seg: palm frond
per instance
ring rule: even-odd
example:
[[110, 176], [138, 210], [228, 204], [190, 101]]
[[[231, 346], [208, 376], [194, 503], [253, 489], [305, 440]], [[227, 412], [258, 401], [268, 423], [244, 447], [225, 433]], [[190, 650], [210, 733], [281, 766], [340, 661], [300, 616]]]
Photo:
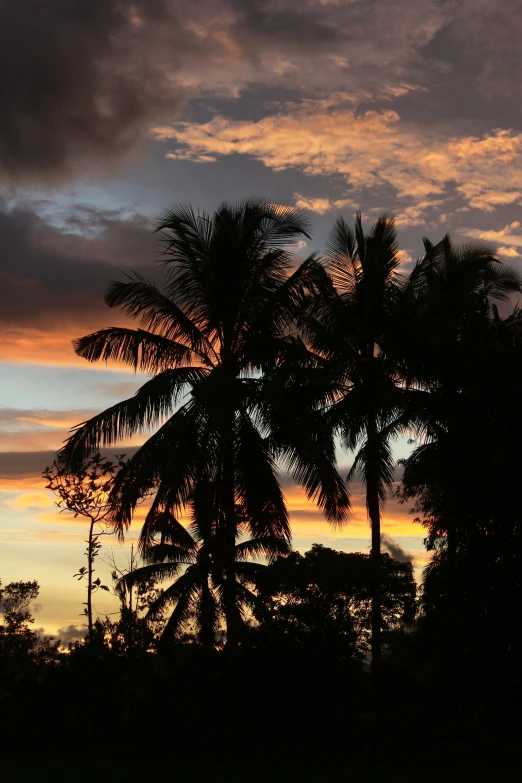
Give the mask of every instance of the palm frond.
[[189, 566], [185, 573], [181, 576], [154, 601], [147, 614], [147, 619], [154, 620], [161, 616], [173, 604], [174, 608], [162, 631], [162, 640], [178, 638], [187, 629], [193, 614], [194, 604], [198, 597], [200, 576], [198, 566]]
[[312, 421], [310, 429], [315, 431], [301, 432], [299, 439], [295, 433], [289, 433], [279, 445], [284, 464], [297, 482], [304, 488], [308, 498], [315, 501], [326, 516], [328, 520], [334, 524], [343, 524], [350, 510], [349, 494], [345, 483], [336, 469], [335, 451], [332, 439], [317, 433], [318, 425]]
[[241, 508], [248, 522], [249, 529], [253, 536], [278, 535], [290, 541], [290, 530], [285, 502], [277, 477], [277, 470], [268, 440], [262, 438], [259, 432], [246, 412], [242, 412], [238, 417], [235, 448], [236, 456], [236, 463], [235, 467], [237, 492]]
[[348, 480], [358, 473], [366, 487], [373, 479], [376, 484], [381, 508], [385, 505], [387, 494], [393, 483], [395, 463], [389, 441], [388, 433], [379, 431], [371, 440], [367, 439], [357, 453], [348, 476]]
[[288, 542], [285, 538], [275, 536], [267, 536], [263, 537], [253, 538], [241, 542], [236, 545], [236, 557], [239, 562], [251, 558], [257, 558], [261, 557], [266, 558], [268, 562], [272, 562], [276, 558], [281, 555], [285, 555], [292, 551]]
[[[259, 600], [255, 593], [252, 591], [245, 585], [238, 581], [236, 584], [236, 589], [238, 608], [243, 620], [246, 618], [246, 614], [245, 609], [251, 612], [258, 606]], [[254, 566], [259, 564], [247, 564], [253, 566]], [[248, 565], [246, 564], [240, 564], [243, 566]], [[248, 580], [246, 580], [248, 584]]]
[[183, 567], [192, 564], [188, 557], [186, 560], [173, 561], [148, 564], [132, 571], [125, 575], [118, 581], [117, 586], [122, 585], [127, 590], [136, 585], [146, 584], [152, 580], [156, 583], [178, 576], [180, 571]]
[[147, 280], [137, 273], [128, 276], [128, 282], [113, 281], [109, 286], [105, 299], [107, 304], [111, 307], [120, 309], [131, 317], [139, 319], [142, 326], [170, 340], [179, 341], [198, 356], [206, 366], [211, 366], [217, 358], [214, 347], [203, 332], [175, 301], [159, 291], [155, 284]]
[[118, 529], [122, 530], [130, 524], [135, 507], [147, 491], [157, 485], [158, 507], [176, 511], [183, 509], [189, 501], [194, 483], [200, 471], [202, 459], [208, 461], [208, 472], [212, 472], [211, 467], [215, 462], [211, 440], [207, 435], [207, 418], [203, 409], [191, 402], [183, 406], [155, 433], [137, 451], [117, 476], [112, 493], [112, 504], [114, 511], [114, 522]]
[[[293, 331], [308, 298], [312, 293], [317, 294], [323, 289], [328, 287], [328, 278], [316, 255], [312, 254], [300, 264], [294, 272], [278, 283], [267, 286], [265, 277], [257, 275], [252, 277], [246, 291], [238, 322], [237, 346], [252, 366], [268, 366], [276, 361], [278, 344], [278, 339], [283, 338]], [[270, 351], [269, 337], [273, 338], [274, 351]], [[255, 360], [258, 354], [260, 359]]]
[[296, 237], [303, 236], [311, 238], [310, 232], [311, 226], [310, 219], [305, 211], [295, 207], [279, 204], [275, 204], [265, 199], [257, 197], [250, 197], [236, 206], [235, 210], [245, 216], [245, 223], [249, 223], [249, 233], [255, 233], [264, 246], [275, 248], [285, 247], [295, 241]]
[[194, 360], [194, 355], [191, 349], [180, 343], [163, 336], [139, 329], [130, 329], [119, 327], [109, 327], [73, 341], [74, 351], [80, 356], [91, 362], [100, 361], [119, 361], [132, 366], [135, 371], [150, 373], [160, 372], [168, 368], [189, 365]]
[[327, 243], [327, 252], [326, 265], [334, 286], [340, 294], [352, 292], [361, 275], [358, 253], [358, 245], [355, 234], [342, 217], [338, 217]]
[[206, 371], [201, 368], [187, 367], [166, 370], [158, 374], [139, 389], [134, 396], [115, 405], [87, 421], [76, 426], [58, 455], [59, 459], [73, 469], [80, 466], [87, 456], [101, 447], [113, 445], [134, 434], [147, 431], [158, 424], [172, 413], [181, 396], [191, 385], [196, 383], [204, 377]]
[[146, 558], [149, 556], [149, 550], [158, 536], [161, 543], [172, 544], [189, 551], [196, 548], [196, 543], [188, 531], [163, 504], [163, 498], [161, 494], [157, 493], [148, 512], [140, 534], [139, 543], [139, 548]]

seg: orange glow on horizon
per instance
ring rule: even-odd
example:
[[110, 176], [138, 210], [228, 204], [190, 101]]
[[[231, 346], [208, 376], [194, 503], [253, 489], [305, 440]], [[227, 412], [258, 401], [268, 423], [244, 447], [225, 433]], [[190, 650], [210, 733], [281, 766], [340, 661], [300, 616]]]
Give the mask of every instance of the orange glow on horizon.
[[[352, 508], [350, 516], [342, 526], [334, 526], [327, 521], [324, 515], [314, 502], [307, 499], [303, 490], [297, 486], [291, 486], [284, 492], [290, 519], [293, 538], [326, 537], [330, 539], [343, 539], [350, 538], [366, 540], [370, 537], [370, 528], [363, 496], [361, 492], [355, 491], [352, 496]], [[0, 492], [10, 495], [7, 502], [9, 508], [14, 511], [31, 510], [37, 512], [38, 521], [53, 524], [61, 524], [66, 521], [71, 524], [83, 524], [83, 520], [77, 520], [69, 513], [60, 514], [58, 510], [50, 510], [55, 498], [51, 492], [45, 489], [45, 480], [38, 476], [22, 478], [0, 478]], [[423, 530], [413, 519], [396, 501], [391, 500], [383, 513], [382, 522], [382, 531], [394, 537], [409, 537], [421, 540], [424, 536]], [[151, 501], [147, 500], [136, 508], [131, 527], [134, 531], [143, 524]], [[186, 511], [176, 516], [183, 524], [188, 525], [190, 521], [190, 514]]]

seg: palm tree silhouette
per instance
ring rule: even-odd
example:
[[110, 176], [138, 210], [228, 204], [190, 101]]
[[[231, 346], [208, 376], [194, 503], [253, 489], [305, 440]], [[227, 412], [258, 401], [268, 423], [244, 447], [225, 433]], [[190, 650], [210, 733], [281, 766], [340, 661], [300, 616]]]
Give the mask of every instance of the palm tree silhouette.
[[446, 398], [449, 393], [459, 394], [466, 385], [475, 384], [469, 375], [479, 369], [485, 346], [495, 341], [499, 322], [497, 303], [505, 301], [514, 293], [520, 292], [522, 279], [516, 271], [498, 259], [492, 247], [480, 241], [455, 246], [448, 235], [435, 245], [425, 238], [425, 254], [418, 261], [409, 278], [408, 289], [414, 302], [410, 315], [408, 361], [413, 373], [426, 389], [440, 393], [442, 389]]
[[334, 290], [311, 303], [304, 321], [304, 331], [316, 351], [328, 359], [337, 377], [337, 399], [328, 411], [328, 419], [347, 449], [357, 452], [348, 479], [359, 473], [366, 486], [366, 500], [372, 533], [373, 584], [372, 607], [372, 675], [377, 688], [381, 659], [381, 572], [380, 539], [381, 511], [393, 481], [395, 464], [390, 441], [402, 432], [412, 431], [424, 439], [433, 440], [447, 423], [448, 409], [459, 415], [452, 401], [441, 404], [440, 390], [442, 385], [450, 387], [449, 373], [462, 374], [465, 364], [477, 359], [492, 299], [502, 299], [520, 287], [519, 277], [495, 258], [490, 248], [479, 242], [456, 248], [447, 236], [435, 246], [425, 239], [425, 253], [406, 279], [400, 274], [397, 237], [393, 219], [383, 215], [366, 235], [358, 213], [353, 232], [341, 217], [337, 222], [329, 240], [326, 264]]
[[386, 216], [381, 217], [366, 235], [363, 229], [361, 215], [357, 214], [353, 231], [341, 217], [337, 220], [329, 240], [325, 265], [332, 282], [331, 290], [323, 298], [313, 300], [302, 322], [305, 335], [315, 350], [329, 361], [336, 386], [336, 398], [327, 413], [327, 420], [334, 431], [340, 435], [343, 446], [356, 454], [347, 480], [360, 473], [366, 488], [366, 504], [371, 526], [372, 585], [371, 660], [373, 682], [377, 691], [381, 657], [381, 512], [393, 479], [394, 464], [390, 442], [412, 422], [406, 414], [406, 396], [400, 352], [390, 350], [390, 335], [398, 331], [393, 319], [404, 316], [404, 299], [402, 276], [397, 272], [400, 261], [394, 220]]
[[[411, 342], [408, 349], [410, 370], [428, 392], [427, 423], [428, 440], [419, 445], [404, 463], [405, 468], [401, 493], [403, 499], [417, 498], [417, 510], [426, 515], [430, 533], [427, 541], [444, 541], [445, 551], [444, 561], [448, 578], [448, 632], [446, 636], [451, 656], [458, 625], [457, 567], [458, 546], [476, 504], [477, 493], [475, 456], [481, 452], [481, 470], [492, 476], [496, 473], [490, 455], [497, 443], [504, 455], [502, 474], [509, 474], [505, 444], [510, 442], [514, 424], [511, 385], [519, 353], [521, 316], [517, 307], [507, 319], [500, 318], [497, 305], [521, 290], [522, 279], [517, 272], [497, 258], [493, 249], [485, 243], [473, 243], [457, 246], [446, 236], [435, 246], [425, 239], [425, 255], [418, 262], [410, 278], [415, 301], [412, 324], [407, 333]], [[487, 517], [486, 499], [479, 504]], [[502, 500], [496, 497], [497, 512]], [[502, 483], [497, 476], [496, 482], [499, 489]]]
[[[188, 504], [192, 523], [187, 530], [169, 511], [145, 524], [141, 532], [140, 545], [146, 565], [124, 576], [120, 581], [120, 589], [132, 589], [132, 585], [175, 578], [171, 585], [163, 591], [150, 607], [147, 617], [152, 620], [162, 617], [166, 611], [173, 608], [162, 632], [162, 642], [178, 638], [192, 625], [200, 644], [207, 650], [215, 647], [217, 633], [224, 615], [222, 600], [225, 590], [225, 551], [214, 514], [220, 500], [215, 497], [216, 486], [202, 478], [196, 485]], [[251, 588], [256, 585], [263, 564], [249, 559], [263, 557], [270, 562], [278, 555], [290, 552], [286, 537], [270, 536], [244, 539], [250, 525], [237, 507], [237, 527], [235, 551], [236, 564], [235, 568], [237, 611], [242, 620], [256, 608], [257, 597]]]
[[164, 292], [137, 274], [109, 286], [105, 302], [140, 321], [137, 329], [110, 327], [75, 341], [76, 353], [90, 361], [117, 359], [154, 376], [133, 396], [76, 427], [59, 456], [70, 466], [78, 465], [92, 451], [161, 425], [120, 473], [112, 494], [114, 522], [122, 532], [130, 523], [137, 501], [147, 492], [156, 491], [146, 524], [186, 506], [199, 475], [215, 483], [217, 532], [224, 544], [224, 568], [223, 597], [229, 650], [237, 646], [241, 620], [237, 608], [236, 554], [237, 506], [241, 510], [252, 539], [275, 536], [290, 539], [287, 510], [278, 479], [277, 459], [283, 461], [310, 498], [315, 498], [329, 520], [342, 521], [350, 504], [345, 485], [336, 470], [333, 436], [322, 426], [320, 384], [315, 382], [313, 363], [295, 328], [295, 320], [308, 293], [315, 288], [319, 265], [313, 254], [292, 271], [291, 246], [299, 236], [308, 236], [308, 224], [301, 211], [252, 198], [234, 206], [224, 204], [211, 216], [205, 213], [196, 215], [190, 206], [175, 206], [157, 224], [164, 246], [166, 281]]

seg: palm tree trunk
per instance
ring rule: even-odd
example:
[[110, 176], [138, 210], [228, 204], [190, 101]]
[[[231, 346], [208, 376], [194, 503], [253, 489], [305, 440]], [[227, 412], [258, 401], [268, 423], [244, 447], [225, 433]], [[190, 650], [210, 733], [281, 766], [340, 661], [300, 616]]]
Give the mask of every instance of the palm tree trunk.
[[232, 416], [226, 439], [223, 470], [223, 489], [224, 533], [225, 565], [224, 603], [227, 637], [226, 645], [228, 653], [233, 655], [238, 646], [239, 640], [239, 629], [236, 593], [236, 541], [237, 523], [235, 509], [235, 484], [233, 430], [234, 421]]
[[201, 617], [199, 635], [199, 640], [206, 654], [213, 650], [215, 643], [213, 622], [210, 612], [213, 614], [212, 599], [210, 595], [210, 591], [207, 572], [205, 572], [202, 579], [201, 588]]
[[447, 603], [447, 610], [446, 614], [447, 622], [447, 629], [445, 649], [446, 661], [447, 665], [458, 660], [457, 650], [459, 649], [458, 638], [458, 599], [456, 559], [457, 553], [457, 538], [455, 521], [452, 514], [449, 521], [447, 533], [447, 549], [448, 579], [446, 599]]
[[237, 683], [241, 676], [238, 670], [239, 634], [239, 618], [237, 608], [236, 583], [236, 538], [237, 526], [235, 500], [234, 431], [234, 412], [231, 412], [225, 439], [223, 461], [223, 495], [222, 499], [223, 517], [224, 577], [223, 594], [226, 631], [225, 663], [226, 671], [225, 681], [227, 712], [222, 726], [224, 746], [229, 745], [231, 736], [238, 736], [239, 695], [237, 689]]
[[371, 526], [371, 554], [372, 588], [371, 633], [371, 663], [372, 685], [375, 696], [377, 695], [380, 687], [381, 663], [381, 553], [380, 529], [381, 523], [379, 495], [379, 477], [378, 472], [379, 468], [374, 455], [377, 435], [377, 426], [374, 418], [370, 417], [367, 434], [368, 455], [367, 476], [367, 505]]

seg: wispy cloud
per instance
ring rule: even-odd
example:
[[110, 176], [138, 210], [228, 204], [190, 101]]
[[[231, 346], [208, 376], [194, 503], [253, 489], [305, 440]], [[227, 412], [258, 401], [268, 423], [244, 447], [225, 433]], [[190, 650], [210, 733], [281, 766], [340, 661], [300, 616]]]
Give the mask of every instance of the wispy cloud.
[[522, 231], [519, 231], [521, 225], [519, 221], [514, 221], [499, 230], [470, 228], [462, 227], [458, 229], [459, 234], [474, 239], [479, 239], [496, 244], [498, 254], [508, 257], [515, 258], [520, 256], [519, 249], [522, 249]]
[[169, 159], [199, 159], [240, 154], [257, 159], [276, 172], [294, 167], [310, 176], [326, 176], [337, 182], [344, 180], [346, 193], [339, 199], [297, 195], [297, 203], [321, 214], [336, 208], [355, 204], [362, 194], [394, 201], [398, 226], [417, 225], [425, 222], [428, 211], [439, 213], [443, 204], [452, 199], [453, 206], [444, 207], [445, 212], [463, 205], [490, 213], [499, 207], [519, 201], [522, 196], [522, 134], [510, 129], [496, 129], [481, 135], [443, 136], [402, 120], [396, 111], [385, 109], [360, 112], [349, 106], [342, 95], [328, 99], [287, 104], [278, 112], [255, 121], [237, 120], [218, 115], [203, 123], [185, 122], [152, 130], [153, 137], [159, 141], [174, 141], [176, 146], [165, 154]]
[[350, 199], [337, 199], [333, 200], [328, 198], [312, 197], [307, 197], [295, 192], [294, 197], [296, 207], [306, 209], [317, 214], [323, 215], [333, 210], [339, 210], [348, 208], [353, 209], [357, 208], [358, 204]]

